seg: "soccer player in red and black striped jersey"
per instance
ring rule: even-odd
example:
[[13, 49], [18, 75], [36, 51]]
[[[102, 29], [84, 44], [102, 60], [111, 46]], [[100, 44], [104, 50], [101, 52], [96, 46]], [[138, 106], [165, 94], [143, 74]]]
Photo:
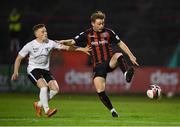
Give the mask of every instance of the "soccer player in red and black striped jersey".
[[103, 104], [109, 109], [112, 114], [113, 117], [118, 117], [118, 113], [116, 111], [113, 107], [109, 98], [105, 92], [105, 85], [107, 73], [113, 71], [118, 65], [122, 71], [123, 72], [127, 82], [131, 82], [132, 76], [133, 78], [134, 71], [133, 67], [128, 67], [128, 66], [124, 58], [122, 53], [120, 52], [113, 51], [112, 44], [114, 43], [126, 53], [133, 64], [138, 66], [138, 63], [136, 62], [136, 58], [129, 49], [126, 45], [118, 36], [117, 34], [110, 29], [104, 27], [105, 14], [100, 11], [97, 11], [91, 15], [91, 22], [92, 28], [88, 29], [84, 32], [83, 32], [78, 35], [73, 39], [63, 40], [59, 41], [59, 43], [67, 45], [72, 45], [74, 44], [78, 46], [84, 47], [88, 46], [91, 48], [91, 52], [90, 52], [93, 64], [94, 77], [93, 79], [96, 90]]

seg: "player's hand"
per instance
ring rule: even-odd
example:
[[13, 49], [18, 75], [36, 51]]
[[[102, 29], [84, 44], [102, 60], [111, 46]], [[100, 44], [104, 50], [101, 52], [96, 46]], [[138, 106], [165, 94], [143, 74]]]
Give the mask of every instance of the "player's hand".
[[79, 51], [83, 52], [90, 56], [90, 53], [89, 53], [91, 50], [92, 49], [88, 46], [84, 48], [83, 47], [79, 47], [78, 46], [77, 51]]
[[56, 40], [54, 41], [60, 44], [64, 44], [64, 40]]
[[18, 77], [18, 73], [13, 73], [12, 78], [11, 76], [11, 80], [16, 80]]
[[82, 48], [82, 51], [88, 55], [90, 55], [90, 53], [89, 53], [91, 50], [92, 49], [88, 46], [84, 48]]
[[136, 57], [134, 56], [130, 56], [130, 59], [133, 64], [137, 66], [139, 66], [139, 65], [136, 60]]

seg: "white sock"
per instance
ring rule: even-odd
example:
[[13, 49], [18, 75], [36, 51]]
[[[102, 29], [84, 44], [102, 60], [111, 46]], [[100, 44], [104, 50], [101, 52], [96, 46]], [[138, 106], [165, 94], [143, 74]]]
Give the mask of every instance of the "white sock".
[[[50, 91], [48, 94], [48, 100], [52, 99], [58, 92], [59, 91], [51, 90]], [[42, 102], [40, 101], [38, 101], [38, 106], [41, 107], [42, 107]]]
[[48, 97], [47, 92], [48, 94], [48, 88], [47, 87], [44, 87], [40, 88], [40, 96], [39, 94], [40, 100], [40, 104], [41, 102], [45, 112], [46, 114], [49, 109], [48, 101]]
[[58, 92], [59, 91], [51, 90], [50, 91], [48, 95], [48, 98], [49, 100], [53, 98]]
[[41, 107], [42, 107], [42, 104], [40, 100], [38, 102], [38, 106]]
[[116, 112], [116, 111], [114, 108], [110, 110], [111, 114], [112, 112]]

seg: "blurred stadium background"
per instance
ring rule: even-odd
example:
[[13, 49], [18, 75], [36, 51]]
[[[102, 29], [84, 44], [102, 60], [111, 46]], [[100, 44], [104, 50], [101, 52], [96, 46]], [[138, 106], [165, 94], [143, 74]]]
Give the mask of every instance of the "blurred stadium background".
[[[72, 37], [90, 27], [90, 15], [95, 11], [100, 10], [106, 13], [106, 26], [114, 30], [129, 47], [136, 56], [140, 66], [137, 68], [135, 76], [131, 84], [126, 85], [123, 79], [121, 71], [118, 69], [108, 75], [107, 84], [107, 89], [108, 93], [118, 94], [122, 94], [126, 93], [131, 94], [140, 94], [144, 96], [146, 91], [151, 84], [157, 84], [161, 86], [164, 95], [166, 95], [170, 97], [174, 95], [178, 96], [180, 93], [180, 26], [180, 0], [107, 0], [93, 0], [89, 1], [81, 0], [56, 0], [50, 1], [38, 0], [30, 0], [26, 1], [18, 0], [1, 0], [0, 3], [1, 8], [0, 17], [0, 36], [1, 40], [0, 45], [0, 92], [20, 92], [24, 93], [27, 92], [32, 93], [38, 91], [36, 87], [30, 83], [26, 76], [26, 59], [23, 63], [21, 67], [19, 80], [15, 82], [11, 82], [10, 79], [12, 72], [13, 64], [19, 49], [20, 48], [33, 38], [32, 27], [38, 23], [43, 23], [47, 25], [50, 40], [51, 39], [67, 39]], [[91, 80], [92, 71], [90, 59], [87, 55], [80, 53], [74, 53], [62, 51], [58, 52], [53, 52], [51, 63], [51, 69], [57, 80], [60, 85], [60, 93], [95, 93], [95, 90]], [[18, 35], [12, 35], [13, 31], [12, 26], [13, 22], [19, 25], [15, 32]], [[17, 20], [13, 18], [12, 11], [16, 10], [16, 14], [21, 16]]]

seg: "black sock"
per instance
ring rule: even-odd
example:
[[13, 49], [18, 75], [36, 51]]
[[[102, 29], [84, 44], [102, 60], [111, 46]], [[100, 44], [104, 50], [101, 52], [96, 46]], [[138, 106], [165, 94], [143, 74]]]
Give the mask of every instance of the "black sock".
[[118, 63], [120, 68], [124, 74], [127, 70], [128, 68], [128, 66], [122, 54], [120, 57], [119, 55], [119, 58], [117, 60]]
[[113, 107], [109, 98], [106, 94], [104, 90], [103, 92], [98, 93], [98, 95], [102, 102], [109, 110], [113, 109]]

